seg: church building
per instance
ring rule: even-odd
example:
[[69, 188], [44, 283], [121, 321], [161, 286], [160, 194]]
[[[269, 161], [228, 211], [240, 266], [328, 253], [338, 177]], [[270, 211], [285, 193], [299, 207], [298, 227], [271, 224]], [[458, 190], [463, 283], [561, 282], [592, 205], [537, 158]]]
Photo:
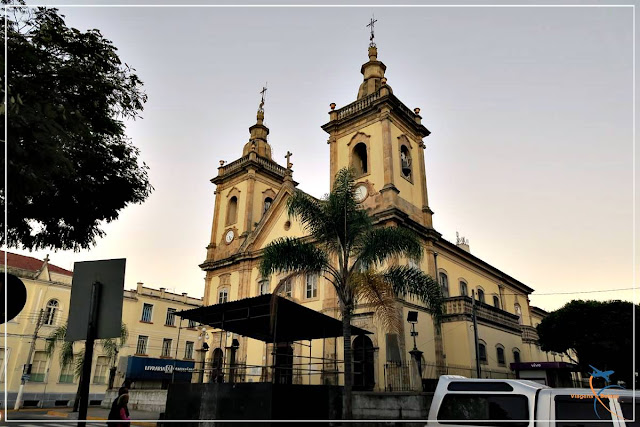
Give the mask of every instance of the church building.
[[[376, 226], [399, 226], [412, 230], [423, 242], [424, 254], [419, 263], [411, 260], [398, 260], [400, 264], [411, 263], [439, 281], [446, 300], [441, 336], [435, 335], [433, 322], [425, 307], [412, 300], [397, 300], [405, 320], [409, 311], [418, 312], [416, 346], [423, 354], [423, 378], [429, 380], [445, 373], [476, 377], [476, 352], [479, 356], [482, 378], [515, 378], [518, 372], [509, 365], [553, 360], [569, 362], [559, 355], [548, 356], [540, 348], [528, 296], [534, 290], [496, 267], [473, 255], [465, 238], [450, 243], [434, 228], [426, 178], [425, 141], [430, 132], [422, 121], [419, 108], [410, 109], [395, 95], [385, 76], [386, 65], [378, 59], [377, 47], [372, 41], [368, 50], [368, 60], [360, 67], [363, 79], [354, 102], [340, 108], [330, 104], [329, 121], [321, 127], [328, 135], [331, 178], [342, 167], [351, 167], [356, 173], [356, 198], [369, 212]], [[264, 124], [264, 110], [262, 101], [254, 125], [249, 128], [250, 136], [237, 160], [228, 163], [220, 162], [217, 176], [210, 181], [216, 186], [211, 236], [205, 260], [200, 266], [206, 273], [204, 305], [214, 305], [270, 293], [284, 276], [261, 277], [258, 271], [262, 248], [279, 237], [306, 237], [302, 224], [287, 216], [286, 201], [298, 190], [288, 152], [284, 166], [274, 160], [268, 138], [269, 130]], [[367, 306], [358, 306], [352, 324], [373, 333], [353, 337], [354, 388], [365, 390], [401, 390], [407, 387], [407, 371], [414, 342], [409, 322], [400, 333], [387, 331]], [[234, 369], [235, 381], [268, 381], [268, 367], [272, 364], [273, 345], [224, 332], [214, 332], [209, 336], [206, 363], [211, 368], [203, 381], [218, 380], [221, 366], [229, 362], [229, 348], [234, 344], [234, 363], [247, 369]], [[342, 338], [330, 338], [311, 343], [296, 342], [278, 346], [277, 351], [287, 351], [291, 356], [292, 382], [299, 384], [341, 383], [339, 362], [342, 358]], [[322, 276], [311, 274], [286, 282], [282, 294], [293, 301], [339, 319], [338, 301], [334, 289]], [[544, 383], [550, 377], [570, 386], [573, 366], [565, 362], [559, 375], [534, 378]], [[476, 351], [472, 318], [472, 294], [475, 298], [479, 345]]]

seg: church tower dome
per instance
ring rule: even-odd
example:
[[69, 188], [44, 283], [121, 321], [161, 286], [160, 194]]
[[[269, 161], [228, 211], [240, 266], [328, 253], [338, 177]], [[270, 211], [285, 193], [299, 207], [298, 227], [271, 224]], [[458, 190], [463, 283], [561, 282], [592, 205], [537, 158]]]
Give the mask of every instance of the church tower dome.
[[260, 103], [260, 106], [257, 112], [257, 120], [255, 124], [249, 128], [250, 134], [250, 140], [244, 145], [243, 152], [243, 156], [248, 155], [251, 151], [256, 151], [258, 155], [272, 160], [271, 152], [271, 148], [267, 141], [267, 137], [269, 133], [269, 129], [263, 124], [264, 120], [264, 112], [263, 108], [264, 100]]
[[386, 85], [386, 79], [384, 74], [386, 70], [385, 64], [377, 60], [377, 47], [372, 44], [368, 48], [369, 61], [361, 66], [361, 73], [363, 74], [364, 80], [359, 89], [357, 99], [360, 99], [377, 92], [384, 84], [391, 94], [392, 92], [390, 86]]

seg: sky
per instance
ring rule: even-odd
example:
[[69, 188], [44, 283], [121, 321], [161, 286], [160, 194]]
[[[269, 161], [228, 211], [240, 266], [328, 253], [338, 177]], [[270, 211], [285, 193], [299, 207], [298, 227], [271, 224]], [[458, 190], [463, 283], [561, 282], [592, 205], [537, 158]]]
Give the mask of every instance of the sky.
[[387, 65], [386, 77], [396, 96], [410, 108], [420, 107], [423, 124], [433, 133], [425, 141], [427, 184], [435, 229], [454, 242], [457, 232], [468, 239], [473, 254], [533, 288], [531, 304], [553, 311], [574, 298], [634, 300], [634, 291], [580, 293], [634, 287], [635, 254], [633, 92], [633, 10], [629, 7], [288, 7], [126, 7], [59, 7], [68, 24], [82, 30], [97, 28], [116, 45], [122, 61], [135, 68], [149, 97], [141, 119], [127, 123], [127, 132], [150, 168], [150, 179], [155, 190], [145, 203], [124, 208], [118, 220], [103, 227], [107, 234], [90, 250], [77, 253], [61, 251], [17, 252], [42, 258], [48, 253], [53, 264], [70, 269], [76, 261], [126, 257], [127, 261], [125, 288], [135, 288], [136, 282], [201, 297], [204, 291], [204, 273], [197, 266], [204, 261], [210, 236], [215, 186], [208, 181], [216, 175], [220, 159], [229, 162], [239, 158], [255, 119], [262, 86], [268, 84], [264, 115], [275, 160], [284, 166], [286, 150], [291, 150], [294, 176], [301, 189], [319, 198], [329, 190], [329, 150], [326, 133], [319, 127], [328, 121], [329, 104], [335, 102], [338, 108], [355, 101], [369, 42], [368, 21], [375, 14], [375, 37], [379, 59]]

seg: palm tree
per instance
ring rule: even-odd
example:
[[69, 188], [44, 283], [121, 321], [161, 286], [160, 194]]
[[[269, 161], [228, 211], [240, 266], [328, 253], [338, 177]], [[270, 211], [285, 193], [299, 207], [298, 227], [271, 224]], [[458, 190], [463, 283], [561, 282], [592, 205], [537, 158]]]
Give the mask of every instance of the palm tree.
[[435, 280], [417, 268], [397, 265], [397, 260], [401, 256], [416, 260], [422, 257], [422, 245], [415, 233], [400, 227], [374, 227], [366, 210], [355, 201], [355, 182], [353, 172], [345, 168], [337, 172], [332, 192], [320, 200], [298, 191], [288, 200], [288, 216], [298, 219], [309, 234], [309, 238], [279, 238], [265, 248], [259, 271], [265, 278], [274, 273], [288, 273], [275, 288], [273, 293], [277, 294], [290, 277], [303, 274], [321, 273], [332, 284], [336, 292], [342, 316], [344, 351], [344, 374], [343, 419], [350, 419], [352, 414], [351, 316], [357, 303], [366, 303], [372, 305], [377, 317], [388, 328], [398, 329], [401, 321], [396, 296], [411, 296], [422, 302], [435, 319], [439, 319], [442, 312], [442, 290]]
[[[79, 380], [73, 410], [74, 412], [78, 410], [80, 391], [80, 385], [83, 379], [82, 375], [84, 359], [84, 349], [80, 349], [77, 353], [74, 353], [74, 346], [75, 342], [65, 341], [67, 329], [67, 325], [62, 325], [55, 329], [46, 339], [45, 352], [50, 359], [55, 352], [58, 343], [61, 343], [60, 348], [60, 363], [62, 370], [74, 364], [74, 376]], [[125, 346], [129, 335], [127, 326], [121, 322], [120, 336], [116, 339], [110, 338], [99, 340], [103, 353], [107, 357], [110, 366], [115, 364], [117, 355], [120, 349]]]

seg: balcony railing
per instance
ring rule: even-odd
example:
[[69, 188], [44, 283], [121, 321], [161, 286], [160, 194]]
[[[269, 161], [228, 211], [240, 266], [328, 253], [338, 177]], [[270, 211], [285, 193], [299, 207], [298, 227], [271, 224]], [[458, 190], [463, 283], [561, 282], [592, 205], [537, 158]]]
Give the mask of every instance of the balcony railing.
[[231, 173], [235, 170], [240, 168], [249, 162], [249, 155], [246, 155], [220, 168], [220, 175], [225, 174]]
[[[502, 325], [515, 330], [520, 330], [520, 326], [517, 315], [512, 314], [498, 308], [482, 303], [476, 301], [477, 315], [477, 319], [488, 321], [492, 323]], [[445, 299], [445, 322], [447, 317], [452, 317], [458, 315], [468, 316], [471, 317], [472, 313], [472, 301], [471, 297], [459, 296]]]
[[[243, 167], [251, 162], [250, 153], [224, 166], [219, 169], [219, 175], [229, 174]], [[264, 157], [256, 156], [255, 161], [261, 166], [265, 169], [274, 173], [280, 176], [284, 176], [286, 172], [286, 168]]]
[[371, 105], [376, 100], [381, 97], [379, 91], [373, 93], [342, 108], [337, 110], [338, 120], [348, 116], [356, 113], [365, 109]]
[[521, 325], [522, 334], [522, 338], [524, 342], [538, 343], [539, 337], [536, 328], [526, 325]]

